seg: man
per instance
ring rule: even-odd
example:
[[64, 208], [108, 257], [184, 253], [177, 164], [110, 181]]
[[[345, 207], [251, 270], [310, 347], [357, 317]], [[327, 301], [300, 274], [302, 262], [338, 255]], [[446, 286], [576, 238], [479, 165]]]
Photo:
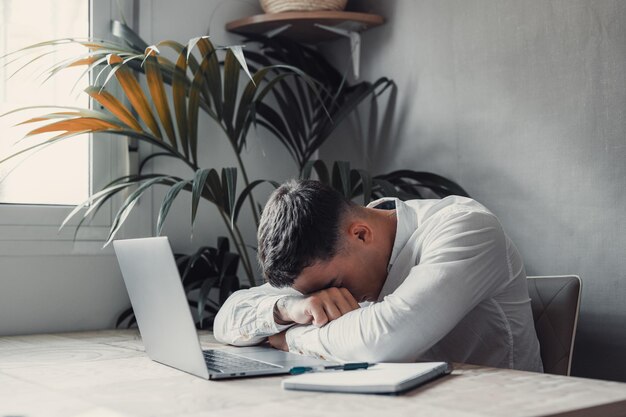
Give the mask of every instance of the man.
[[497, 218], [482, 205], [468, 198], [452, 196], [439, 200], [416, 200], [404, 202], [394, 198], [381, 199], [365, 207], [358, 206], [319, 182], [306, 180], [286, 182], [272, 194], [263, 212], [258, 234], [258, 256], [263, 273], [269, 284], [233, 293], [215, 318], [214, 333], [217, 340], [234, 345], [258, 344], [268, 338], [272, 347], [317, 357], [344, 361], [401, 362], [421, 360], [442, 360], [542, 372], [538, 341], [534, 329], [524, 267], [516, 248], [504, 233]]

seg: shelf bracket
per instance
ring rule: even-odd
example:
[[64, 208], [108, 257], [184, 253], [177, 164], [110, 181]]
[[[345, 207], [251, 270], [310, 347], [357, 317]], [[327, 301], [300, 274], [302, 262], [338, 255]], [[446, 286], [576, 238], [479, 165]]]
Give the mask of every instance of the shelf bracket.
[[288, 29], [293, 25], [291, 24], [286, 24], [284, 25], [268, 31], [263, 34], [264, 36], [268, 38], [272, 38], [278, 35]]
[[320, 28], [337, 34], [341, 36], [347, 37], [350, 41], [351, 56], [354, 78], [359, 79], [361, 37], [359, 32], [338, 28], [336, 27], [319, 24], [316, 23], [315, 26]]

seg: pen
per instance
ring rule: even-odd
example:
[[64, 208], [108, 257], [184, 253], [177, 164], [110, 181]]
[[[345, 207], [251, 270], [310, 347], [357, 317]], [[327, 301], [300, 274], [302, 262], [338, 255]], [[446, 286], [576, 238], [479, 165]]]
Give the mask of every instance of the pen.
[[321, 366], [306, 367], [304, 366], [291, 368], [290, 374], [295, 375], [310, 372], [319, 372], [337, 370], [342, 370], [344, 371], [360, 369], [366, 369], [369, 367], [375, 365], [365, 362], [361, 362], [359, 363], [347, 363], [339, 365]]

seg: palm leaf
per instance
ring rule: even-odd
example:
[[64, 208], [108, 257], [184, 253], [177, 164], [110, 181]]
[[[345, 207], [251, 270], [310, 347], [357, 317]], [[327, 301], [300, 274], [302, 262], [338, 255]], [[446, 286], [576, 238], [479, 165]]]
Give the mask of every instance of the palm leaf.
[[143, 130], [137, 119], [132, 114], [119, 100], [109, 93], [96, 87], [88, 87], [85, 91], [87, 94], [99, 103], [110, 112], [115, 115], [118, 119], [134, 130], [141, 131]]
[[171, 144], [173, 148], [177, 148], [176, 137], [172, 121], [168, 102], [164, 86], [163, 79], [160, 67], [154, 55], [157, 51], [152, 48], [148, 48], [145, 55], [144, 66], [148, 85], [151, 95], [152, 101], [158, 113], [161, 123], [165, 130]]
[[50, 124], [34, 129], [26, 134], [26, 137], [44, 133], [63, 131], [70, 133], [81, 132], [96, 132], [111, 129], [121, 128], [122, 126], [97, 118], [89, 117], [81, 117], [77, 118], [50, 123]]
[[219, 275], [215, 275], [207, 277], [202, 284], [199, 291], [198, 298], [197, 313], [199, 318], [200, 324], [200, 328], [202, 328], [204, 311], [207, 303], [210, 291], [219, 281], [220, 277]]
[[111, 31], [114, 36], [118, 38], [123, 40], [126, 44], [132, 48], [137, 51], [144, 51], [148, 46], [134, 31], [122, 22], [115, 20], [111, 21]]
[[[120, 124], [120, 120], [115, 117], [96, 110], [86, 109], [75, 109], [77, 110], [54, 112], [28, 119], [17, 124], [16, 126], [45, 121], [49, 121], [57, 119], [70, 120], [80, 118], [94, 118], [116, 125], [116, 126]], [[24, 140], [24, 137], [17, 142]]]
[[234, 209], [231, 216], [231, 225], [236, 224], [241, 209], [245, 201], [248, 197], [251, 192], [259, 185], [264, 183], [268, 183], [272, 184], [277, 189], [280, 185], [277, 181], [267, 180], [260, 179], [252, 182], [246, 187], [242, 191], [234, 205]]
[[197, 162], [197, 150], [198, 118], [200, 102], [200, 95], [202, 91], [202, 87], [205, 82], [205, 73], [208, 69], [210, 65], [210, 60], [204, 59], [201, 63], [200, 67], [194, 76], [192, 84], [189, 93], [188, 107], [187, 111], [188, 123], [189, 145], [191, 157], [193, 161]]
[[363, 205], [366, 206], [369, 204], [372, 198], [373, 180], [371, 174], [365, 170], [359, 169], [357, 171], [360, 177], [362, 190], [363, 194]]
[[163, 225], [165, 220], [174, 201], [182, 189], [191, 186], [191, 181], [187, 180], [183, 180], [178, 182], [171, 187], [166, 194], [159, 210], [158, 219], [157, 217], [156, 235], [159, 236], [161, 235]]
[[311, 176], [312, 170], [315, 169], [319, 181], [324, 184], [331, 185], [331, 179], [328, 168], [325, 163], [321, 160], [317, 160], [313, 161], [307, 161], [303, 167], [302, 172], [301, 170], [300, 178], [305, 179], [309, 179]]
[[161, 134], [160, 130], [141, 87], [129, 69], [123, 65], [120, 57], [116, 55], [109, 55], [108, 62], [110, 66], [117, 66], [117, 71], [115, 75], [126, 96], [135, 110], [136, 110], [139, 116], [157, 138], [161, 139]]
[[457, 183], [446, 178], [430, 172], [421, 172], [409, 170], [398, 170], [390, 173], [377, 176], [374, 178], [386, 181], [391, 184], [407, 196], [418, 195], [420, 194], [419, 190], [429, 189], [439, 197], [444, 197], [450, 195], [457, 195], [469, 197], [469, 194]]
[[216, 171], [213, 169], [200, 169], [196, 171], [195, 176], [192, 182], [192, 207], [191, 224], [193, 228], [196, 218], [198, 205], [201, 197], [203, 193], [207, 178], [212, 171]]
[[248, 79], [252, 80], [252, 76], [250, 72], [245, 58], [243, 52], [242, 47], [239, 45], [236, 45], [228, 47], [229, 51], [231, 51], [239, 63], [239, 64], [248, 78]]
[[341, 192], [343, 196], [349, 199], [352, 197], [352, 192], [350, 184], [350, 166], [349, 162], [343, 161], [337, 161], [333, 164], [332, 179], [332, 184], [333, 188]]
[[174, 106], [178, 131], [183, 152], [186, 158], [189, 157], [188, 134], [187, 105], [186, 101], [187, 95], [187, 78], [186, 74], [187, 68], [186, 50], [184, 48], [179, 54], [173, 74], [172, 81], [172, 89]]
[[237, 172], [236, 168], [223, 168], [221, 177], [224, 206], [224, 212], [230, 215], [230, 227], [234, 229], [234, 212], [236, 196]]
[[62, 230], [73, 217], [79, 212], [83, 209], [91, 205], [96, 201], [104, 197], [108, 194], [116, 190], [121, 189], [128, 186], [130, 184], [118, 184], [111, 187], [107, 187], [100, 191], [90, 196], [88, 199], [77, 205], [75, 207], [65, 218], [60, 226], [58, 230]]
[[126, 199], [119, 209], [114, 218], [110, 229], [109, 234], [103, 247], [105, 247], [109, 245], [129, 215], [143, 193], [152, 186], [158, 183], [172, 183], [174, 182], [172, 178], [168, 176], [159, 176], [143, 183]]
[[233, 123], [234, 111], [237, 95], [237, 91], [239, 82], [240, 66], [234, 54], [231, 50], [228, 50], [224, 61], [224, 101], [222, 118], [231, 136], [234, 136], [234, 128]]
[[68, 132], [60, 134], [49, 139], [45, 141], [15, 152], [0, 160], [0, 164], [24, 154], [33, 151], [37, 149], [44, 148], [62, 140], [64, 140], [72, 137], [92, 133], [89, 131], [78, 131], [76, 132]]
[[220, 66], [213, 44], [208, 39], [208, 37], [203, 37], [199, 38], [191, 39], [188, 54], [191, 54], [192, 46], [197, 45], [201, 53], [203, 61], [207, 61], [207, 70], [202, 72], [206, 74], [206, 81], [213, 100], [213, 105], [217, 118], [221, 118], [222, 112], [222, 86]]
[[155, 158], [164, 156], [167, 157], [172, 157], [177, 158], [176, 156], [171, 154], [172, 153], [164, 152], [157, 152], [149, 155], [140, 162], [138, 170], [138, 173], [141, 173], [148, 162]]

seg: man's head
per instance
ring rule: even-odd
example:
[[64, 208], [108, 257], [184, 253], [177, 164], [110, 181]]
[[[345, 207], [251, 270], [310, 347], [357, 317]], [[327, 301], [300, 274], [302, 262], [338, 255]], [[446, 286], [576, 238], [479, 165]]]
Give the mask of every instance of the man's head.
[[292, 180], [283, 184], [272, 194], [263, 211], [258, 232], [258, 257], [265, 277], [273, 287], [290, 287], [303, 269], [317, 261], [328, 260], [335, 256], [339, 249], [340, 243], [339, 225], [347, 213], [354, 205], [334, 190], [317, 181], [307, 180]]
[[258, 257], [265, 278], [275, 287], [293, 287], [304, 294], [330, 287], [345, 287], [360, 301], [367, 299], [375, 299], [386, 277], [386, 269], [395, 233], [395, 219], [388, 221], [389, 213], [357, 206], [332, 189], [317, 181], [305, 180], [293, 180], [285, 183], [272, 194], [263, 212], [258, 233]]

